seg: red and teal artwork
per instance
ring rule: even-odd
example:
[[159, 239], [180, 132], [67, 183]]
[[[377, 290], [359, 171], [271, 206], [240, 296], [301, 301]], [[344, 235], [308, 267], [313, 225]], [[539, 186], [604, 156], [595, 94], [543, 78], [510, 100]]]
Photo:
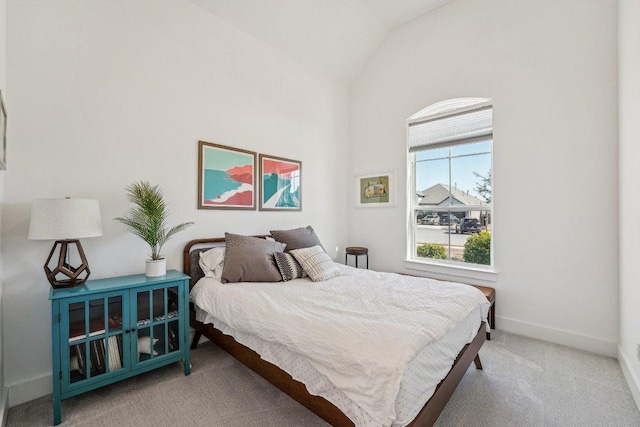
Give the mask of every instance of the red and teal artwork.
[[256, 153], [216, 144], [199, 141], [199, 208], [204, 209], [255, 209], [255, 173]]
[[260, 174], [261, 180], [260, 203], [259, 210], [301, 210], [301, 162], [293, 160], [260, 154]]

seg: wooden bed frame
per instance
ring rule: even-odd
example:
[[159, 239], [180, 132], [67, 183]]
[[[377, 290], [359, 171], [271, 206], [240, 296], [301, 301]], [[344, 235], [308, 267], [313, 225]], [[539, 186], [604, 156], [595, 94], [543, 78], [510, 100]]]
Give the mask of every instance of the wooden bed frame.
[[[287, 373], [278, 367], [262, 359], [259, 354], [247, 347], [237, 342], [233, 337], [224, 334], [211, 324], [205, 324], [195, 320], [195, 311], [191, 303], [191, 325], [195, 330], [194, 338], [190, 349], [195, 349], [200, 338], [203, 335], [248, 367], [333, 426], [354, 426], [353, 422], [337, 407], [320, 396], [311, 395], [304, 384], [295, 380]], [[481, 363], [478, 352], [486, 339], [486, 323], [483, 321], [474, 339], [461, 350], [448, 374], [439, 384], [430, 398], [414, 420], [407, 427], [429, 427], [434, 425], [471, 363], [473, 361], [477, 369], [482, 369]], [[195, 246], [219, 244], [225, 242], [224, 238], [209, 238], [193, 240], [185, 245], [183, 253], [184, 273], [191, 276], [191, 263], [190, 254]], [[196, 280], [192, 277], [190, 288], [194, 286]]]

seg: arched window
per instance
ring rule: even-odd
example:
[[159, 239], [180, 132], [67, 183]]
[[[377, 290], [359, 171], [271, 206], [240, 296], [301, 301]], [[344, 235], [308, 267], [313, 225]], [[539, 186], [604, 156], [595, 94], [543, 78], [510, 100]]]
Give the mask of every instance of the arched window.
[[492, 163], [493, 141], [492, 100], [481, 98], [462, 98], [443, 101], [423, 109], [408, 119], [408, 174], [409, 232], [407, 253], [409, 260], [431, 264], [462, 265], [482, 268], [493, 267], [493, 244]]

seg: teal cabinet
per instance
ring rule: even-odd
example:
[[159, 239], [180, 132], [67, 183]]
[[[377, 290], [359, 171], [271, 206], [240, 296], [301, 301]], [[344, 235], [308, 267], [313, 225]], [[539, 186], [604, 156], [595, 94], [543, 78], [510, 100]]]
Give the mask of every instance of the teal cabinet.
[[54, 425], [61, 423], [61, 401], [68, 398], [177, 361], [184, 362], [184, 375], [190, 375], [188, 306], [189, 276], [171, 269], [165, 276], [149, 278], [144, 275], [126, 276], [87, 281], [83, 286], [65, 289], [51, 289], [50, 298], [52, 305], [52, 337]]

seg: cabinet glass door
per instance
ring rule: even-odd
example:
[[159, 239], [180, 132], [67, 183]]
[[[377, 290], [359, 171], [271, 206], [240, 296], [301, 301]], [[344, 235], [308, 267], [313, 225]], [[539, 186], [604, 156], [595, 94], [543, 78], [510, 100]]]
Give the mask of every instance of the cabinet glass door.
[[136, 363], [143, 363], [161, 358], [166, 355], [180, 350], [179, 306], [179, 286], [166, 286], [136, 292], [136, 304], [135, 315], [137, 331], [135, 335], [136, 341], [133, 348], [137, 351]]
[[91, 379], [98, 379], [108, 374], [125, 369], [129, 369], [128, 357], [127, 344], [124, 339], [123, 325], [128, 319], [123, 319], [125, 294], [97, 296], [89, 300], [64, 303], [62, 307], [62, 315], [68, 325], [67, 335], [63, 339], [62, 356], [69, 361], [67, 369], [63, 369], [64, 384], [73, 385], [77, 383], [82, 384]]

